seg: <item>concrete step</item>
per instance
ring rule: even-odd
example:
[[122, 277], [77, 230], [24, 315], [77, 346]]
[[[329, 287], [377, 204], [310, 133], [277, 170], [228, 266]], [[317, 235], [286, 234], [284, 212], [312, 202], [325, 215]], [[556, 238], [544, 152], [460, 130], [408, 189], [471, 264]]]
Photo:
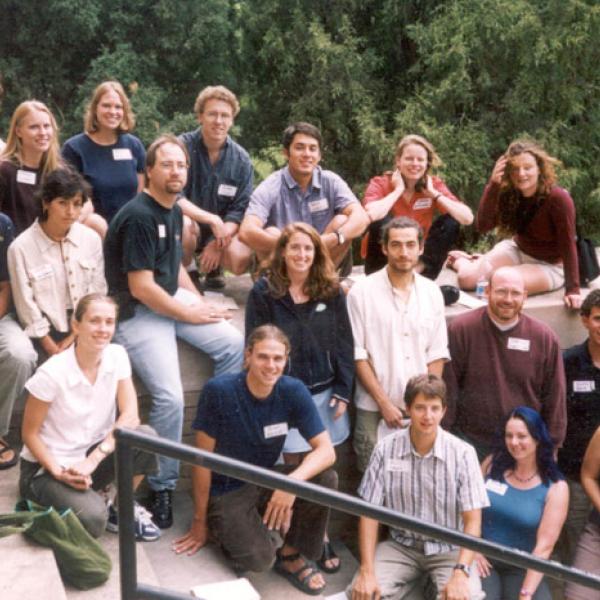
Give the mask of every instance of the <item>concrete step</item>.
[[[192, 516], [193, 502], [188, 492], [176, 492], [173, 499], [174, 517], [174, 527], [164, 531], [160, 540], [144, 547], [159, 580], [160, 586], [188, 594], [192, 586], [236, 579], [238, 577], [231, 568], [228, 560], [215, 545], [209, 544], [193, 556], [175, 555], [170, 548], [172, 542], [187, 533]], [[305, 600], [307, 596], [293, 587], [284, 579], [272, 571], [262, 573], [244, 573], [261, 596], [261, 600]], [[324, 598], [341, 591], [349, 584], [357, 566], [357, 562], [347, 548], [343, 544], [335, 542], [334, 546], [342, 561], [342, 569], [334, 575], [324, 575], [328, 584], [324, 595], [315, 598]]]
[[[30, 600], [37, 598], [52, 600], [75, 600], [79, 599], [94, 600], [113, 600], [120, 597], [118, 535], [106, 532], [99, 540], [111, 559], [113, 567], [108, 581], [102, 586], [84, 591], [63, 584], [52, 551], [38, 545], [19, 534], [0, 539], [0, 548], [3, 558], [0, 562], [0, 599], [5, 600]], [[13, 512], [18, 495], [18, 486], [19, 468], [18, 466], [0, 472], [0, 512]], [[138, 581], [158, 586], [158, 579], [145, 551], [145, 543], [136, 543]]]

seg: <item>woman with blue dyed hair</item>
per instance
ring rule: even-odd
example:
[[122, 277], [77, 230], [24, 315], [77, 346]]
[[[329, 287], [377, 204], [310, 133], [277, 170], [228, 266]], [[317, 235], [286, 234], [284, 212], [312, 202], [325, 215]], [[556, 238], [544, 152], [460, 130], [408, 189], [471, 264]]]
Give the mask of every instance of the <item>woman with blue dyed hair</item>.
[[[569, 497], [567, 485], [553, 457], [553, 444], [545, 424], [538, 412], [522, 405], [509, 413], [503, 428], [503, 437], [496, 451], [482, 463], [482, 467], [491, 506], [483, 510], [482, 538], [528, 552], [541, 558], [549, 557], [558, 538], [567, 514]], [[487, 600], [500, 600], [506, 598], [524, 600], [551, 600], [551, 593], [541, 573], [529, 569], [525, 570], [478, 555], [476, 560]]]

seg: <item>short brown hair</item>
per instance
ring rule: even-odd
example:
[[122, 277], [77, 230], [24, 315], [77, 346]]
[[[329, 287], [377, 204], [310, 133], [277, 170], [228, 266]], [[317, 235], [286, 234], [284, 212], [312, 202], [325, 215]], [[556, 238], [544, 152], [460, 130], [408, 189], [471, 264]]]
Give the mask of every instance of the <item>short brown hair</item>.
[[596, 307], [600, 308], [600, 289], [595, 289], [590, 292], [584, 300], [579, 313], [583, 316], [588, 317], [590, 316], [593, 308]]
[[172, 134], [163, 134], [151, 143], [147, 150], [146, 159], [146, 168], [144, 174], [144, 182], [147, 187], [149, 180], [147, 174], [147, 169], [155, 166], [156, 160], [157, 152], [160, 147], [166, 144], [173, 144], [179, 147], [184, 153], [188, 167], [189, 165], [189, 155], [185, 144], [177, 137]]
[[135, 126], [135, 117], [132, 111], [130, 103], [122, 85], [116, 81], [105, 81], [97, 86], [94, 91], [91, 99], [86, 108], [84, 119], [84, 131], [87, 133], [95, 133], [98, 129], [98, 124], [96, 116], [97, 108], [102, 96], [111, 91], [117, 92], [123, 105], [123, 118], [118, 128], [118, 133], [126, 133], [132, 131]]
[[282, 145], [288, 152], [295, 136], [298, 134], [304, 134], [317, 140], [319, 146], [319, 150], [321, 150], [322, 144], [322, 138], [320, 130], [315, 126], [306, 122], [297, 122], [290, 125], [284, 130], [282, 138]]
[[214, 99], [223, 101], [229, 104], [232, 109], [234, 118], [237, 116], [240, 110], [240, 105], [236, 95], [227, 88], [221, 85], [215, 86], [208, 86], [201, 90], [195, 101], [194, 108], [195, 115], [203, 114], [205, 105], [208, 100]]
[[435, 375], [426, 373], [414, 376], [409, 379], [405, 388], [404, 401], [407, 408], [411, 406], [416, 397], [421, 393], [428, 399], [440, 398], [442, 406], [446, 407], [446, 385], [442, 379]]
[[384, 225], [381, 231], [381, 238], [380, 242], [385, 248], [389, 241], [389, 233], [391, 229], [416, 229], [417, 231], [419, 245], [422, 245], [424, 237], [423, 229], [417, 221], [407, 216], [403, 216], [399, 217], [395, 217]]

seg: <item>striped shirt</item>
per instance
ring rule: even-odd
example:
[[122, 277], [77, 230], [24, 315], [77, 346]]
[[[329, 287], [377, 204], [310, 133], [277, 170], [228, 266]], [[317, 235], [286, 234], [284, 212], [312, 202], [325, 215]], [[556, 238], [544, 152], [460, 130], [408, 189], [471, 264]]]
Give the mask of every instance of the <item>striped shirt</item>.
[[[417, 518], [423, 521], [462, 531], [463, 527], [462, 512], [489, 507], [489, 502], [475, 451], [470, 445], [439, 427], [433, 448], [424, 456], [418, 455], [411, 442], [408, 427], [383, 439], [376, 447], [359, 488], [358, 493], [364, 500]], [[454, 550], [455, 546], [402, 529], [391, 529], [391, 536], [397, 543], [410, 547], [423, 547], [426, 555], [442, 553]]]

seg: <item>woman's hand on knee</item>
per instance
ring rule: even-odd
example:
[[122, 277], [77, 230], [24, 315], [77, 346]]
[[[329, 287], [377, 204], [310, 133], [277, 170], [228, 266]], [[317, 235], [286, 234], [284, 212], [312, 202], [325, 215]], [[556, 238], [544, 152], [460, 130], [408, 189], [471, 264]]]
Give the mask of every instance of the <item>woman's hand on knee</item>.
[[576, 310], [580, 308], [583, 300], [581, 294], [568, 294], [564, 296], [564, 302], [566, 307]]

